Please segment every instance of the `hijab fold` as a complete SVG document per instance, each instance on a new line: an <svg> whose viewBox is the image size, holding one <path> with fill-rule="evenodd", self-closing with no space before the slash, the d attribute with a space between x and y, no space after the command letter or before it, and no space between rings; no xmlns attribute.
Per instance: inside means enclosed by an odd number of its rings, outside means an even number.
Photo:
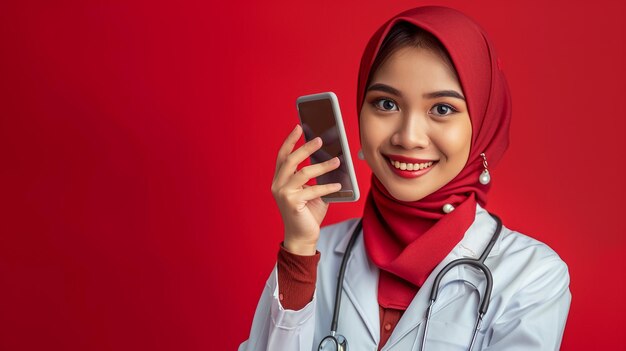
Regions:
<svg viewBox="0 0 626 351"><path fill-rule="evenodd" d="M387 308L406 309L419 288L433 270L463 237L465 233L474 220L477 203L484 207L491 184L483 185L478 182L478 178L483 169L481 153L485 153L491 170L498 163L507 147L511 114L510 92L494 48L484 31L472 20L457 10L439 6L425 6L402 12L385 23L375 33L366 46L360 65L357 92L357 111L361 111L371 67L383 41L390 29L399 22L408 22L433 34L446 49L456 69L467 104L472 126L472 136L469 157L465 166L455 178L438 190L418 201L406 202L395 199L372 173L372 185L366 201L363 216L363 228L366 251L369 257L380 269L378 297L380 305ZM444 204L452 204L456 209L447 215L442 210Z"/></svg>

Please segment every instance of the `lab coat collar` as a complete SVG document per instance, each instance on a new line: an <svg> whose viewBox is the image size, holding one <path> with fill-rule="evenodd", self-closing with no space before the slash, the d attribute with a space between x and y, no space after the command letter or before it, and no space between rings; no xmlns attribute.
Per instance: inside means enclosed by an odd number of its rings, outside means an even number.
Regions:
<svg viewBox="0 0 626 351"><path fill-rule="evenodd" d="M384 349L391 347L423 322L434 280L438 272L451 261L461 258L479 258L495 231L496 223L486 210L477 204L475 220L466 232L463 238L433 271L418 292L394 330ZM375 343L380 340L380 324L378 306L377 289L371 289L378 286L378 268L368 259L361 234L354 246L352 254L348 261L343 287L346 294L357 310ZM441 290L449 283L461 279L477 288L482 300L484 287L484 277L466 264L454 268L445 275L440 283ZM447 288L446 294L441 294L435 305L433 313L443 306L465 295L466 286L456 284ZM357 219L350 227L347 235L339 241L335 248L335 252L343 255L351 235L358 223ZM487 257L491 257L499 254L502 235L501 234Z"/></svg>
<svg viewBox="0 0 626 351"><path fill-rule="evenodd" d="M495 220L491 216L488 211L477 204L475 220L466 232L463 238L457 247L461 249L461 257L478 258L484 251L495 232L497 224ZM502 236L501 234L487 257L491 257L499 255Z"/></svg>

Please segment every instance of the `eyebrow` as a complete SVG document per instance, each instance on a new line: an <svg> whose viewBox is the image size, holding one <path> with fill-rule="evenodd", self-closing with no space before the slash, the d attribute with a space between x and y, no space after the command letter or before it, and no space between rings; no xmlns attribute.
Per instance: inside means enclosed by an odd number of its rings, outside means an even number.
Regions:
<svg viewBox="0 0 626 351"><path fill-rule="evenodd" d="M461 94L454 90L443 90L441 91L437 91L423 94L423 98L432 99L443 97L450 97L459 99L465 101L465 98ZM395 95L399 97L403 97L400 91L388 85L380 83L376 83L368 87L366 91L380 91Z"/></svg>

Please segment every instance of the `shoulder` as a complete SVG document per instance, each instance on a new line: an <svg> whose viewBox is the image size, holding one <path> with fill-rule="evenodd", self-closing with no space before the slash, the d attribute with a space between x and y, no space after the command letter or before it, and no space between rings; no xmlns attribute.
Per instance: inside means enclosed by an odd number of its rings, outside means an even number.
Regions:
<svg viewBox="0 0 626 351"><path fill-rule="evenodd" d="M492 249L485 263L491 270L494 277L494 287L495 291L508 295L518 294L522 291L528 292L540 289L549 289L556 294L562 294L569 289L570 278L567 265L561 257L548 245L528 235L506 227L506 220L504 220L500 235ZM497 218L478 205L475 221L468 231L467 240L468 246L475 249L474 256L486 246L496 228Z"/></svg>
<svg viewBox="0 0 626 351"><path fill-rule="evenodd" d="M540 291L548 288L556 292L561 292L568 289L570 281L568 267L562 258L548 245L528 235L503 227L499 250L499 254L496 259L499 270L513 279L509 282L512 286L516 286L516 290L524 290L528 291L528 289Z"/></svg>
<svg viewBox="0 0 626 351"><path fill-rule="evenodd" d="M507 349L513 345L519 345L520 340L525 340L526 349L558 349L565 325L571 301L569 286L570 279L567 265L550 246L528 235L503 227L499 244L499 252L485 261L493 275L493 289L488 315L485 322L489 329L485 343L494 349Z"/></svg>
<svg viewBox="0 0 626 351"><path fill-rule="evenodd" d="M548 245L530 236L508 228L503 227L500 248L501 253L509 257L528 257L530 262L540 262L544 263L549 262L565 265L565 263L557 253Z"/></svg>
<svg viewBox="0 0 626 351"><path fill-rule="evenodd" d="M506 226L506 221L504 219L500 235L490 254L488 259L494 267L501 268L506 268L505 272L507 276L515 276L515 273L519 274L527 272L539 271L549 269L558 269L564 271L563 277L568 279L567 266L560 256L548 245L530 236L515 230L511 229ZM478 205L475 221L468 231L477 238L475 242L475 247L484 247L491 238L491 234L496 230L497 218Z"/></svg>

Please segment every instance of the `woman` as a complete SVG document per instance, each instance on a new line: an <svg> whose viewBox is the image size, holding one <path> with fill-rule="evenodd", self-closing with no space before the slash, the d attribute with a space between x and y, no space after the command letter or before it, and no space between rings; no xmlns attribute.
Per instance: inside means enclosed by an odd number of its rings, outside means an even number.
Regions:
<svg viewBox="0 0 626 351"><path fill-rule="evenodd" d="M360 231L359 220L350 220L319 229L328 207L319 197L339 190L338 184L306 186L306 181L338 167L338 159L296 170L298 165L322 145L318 139L292 150L302 131L297 126L280 149L272 189L284 222L285 236L279 252L277 267L271 274L257 308L249 338L238 350L315 350L331 329L338 272L345 253L349 258L342 287L338 333L346 337L350 350L422 350L422 338L428 350L467 350L473 342L474 349L558 350L570 305L569 278L566 264L547 245L501 226L484 208L491 182L490 170L507 148L511 109L509 91L494 49L482 29L458 11L442 7L428 6L405 11L385 23L370 40L361 61L357 95L362 153L373 173ZM477 314L488 281L480 271L467 265L454 267L442 278L425 334L429 295L437 274L451 261L462 258L477 258L484 252L494 282L489 305L473 341ZM345 252L354 230L357 235L350 254ZM493 246L484 251L493 237Z"/></svg>

